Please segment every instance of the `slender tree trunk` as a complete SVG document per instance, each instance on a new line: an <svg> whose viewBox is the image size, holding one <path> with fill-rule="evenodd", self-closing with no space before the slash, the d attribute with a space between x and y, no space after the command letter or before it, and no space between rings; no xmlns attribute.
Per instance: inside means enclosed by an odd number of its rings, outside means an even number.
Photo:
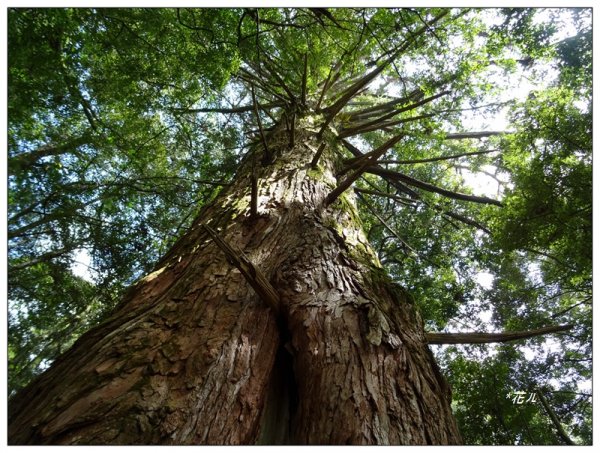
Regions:
<svg viewBox="0 0 600 453"><path fill-rule="evenodd" d="M111 318L81 337L72 348L10 402L8 435L10 444L244 444L257 443L330 444L444 444L461 442L450 408L450 393L428 348L421 320L406 293L387 279L363 233L351 193L345 193L326 208L323 202L337 183L333 175L342 162L333 143L327 145L315 170L309 166L320 143L306 118L297 125L293 149L286 131L280 127L266 137L273 162L261 166L258 147L254 163L258 180L257 216L250 216L252 157L243 163L233 184L200 213L189 232L179 240L151 273L131 288ZM229 263L223 251L201 226L207 223L226 243L239 250L266 276L280 296L279 315L258 297L239 270Z"/></svg>

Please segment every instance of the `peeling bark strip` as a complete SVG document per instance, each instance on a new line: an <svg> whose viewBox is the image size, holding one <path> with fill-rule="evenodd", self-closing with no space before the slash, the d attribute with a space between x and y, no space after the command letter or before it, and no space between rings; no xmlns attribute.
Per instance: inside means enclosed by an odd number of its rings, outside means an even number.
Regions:
<svg viewBox="0 0 600 453"><path fill-rule="evenodd" d="M513 341L542 335L552 333L571 330L574 326L572 325L561 325L557 326L552 326L525 331L506 332L496 333L477 332L459 333L426 333L426 337L429 344L475 344L492 343Z"/></svg>
<svg viewBox="0 0 600 453"><path fill-rule="evenodd" d="M203 224L202 226L220 248L226 255L228 260L239 270L260 297L273 309L276 314L279 313L279 305L280 301L277 292L262 273L240 250L236 250L220 238L218 234L211 228L207 225Z"/></svg>
<svg viewBox="0 0 600 453"><path fill-rule="evenodd" d="M353 190L343 194L335 206L324 207L324 201L334 185L340 164L330 144L323 149L317 169L309 168L320 139L298 118L295 145L291 150L284 125L278 125L266 136L274 161L254 169L261 183L255 196L257 216L250 217L252 159L244 160L234 181L209 205L205 206L185 235L180 238L152 272L131 288L110 318L85 334L43 374L9 402L9 444L250 444L255 443L332 444L455 444L461 441L450 407L450 392L427 345L422 322L406 293L388 280L364 234L358 218ZM264 302L279 307L280 319Z"/></svg>

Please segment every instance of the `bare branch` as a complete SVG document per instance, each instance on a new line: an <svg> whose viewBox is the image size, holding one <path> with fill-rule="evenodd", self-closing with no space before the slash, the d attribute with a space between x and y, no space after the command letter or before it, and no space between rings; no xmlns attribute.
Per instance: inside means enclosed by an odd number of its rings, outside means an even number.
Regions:
<svg viewBox="0 0 600 453"><path fill-rule="evenodd" d="M256 117L259 129L260 136L262 141L265 152L265 160L270 162L271 158L271 153L269 149L262 125L259 112L259 106L255 94L254 86L252 84L251 89L252 99L253 101L254 113Z"/></svg>
<svg viewBox="0 0 600 453"><path fill-rule="evenodd" d="M397 98L385 103L377 105L361 110L351 113L350 118L351 121L357 120L363 118L367 118L381 112L388 112L392 110L395 105L404 103L410 101L416 101L420 100L423 96L423 91L420 89L416 89L407 96L401 98Z"/></svg>
<svg viewBox="0 0 600 453"><path fill-rule="evenodd" d="M490 230L481 224L465 216L455 213L451 211L444 211L438 206L434 206L433 205L434 209L442 211L443 214L447 216L460 221L461 222L474 227L488 234L492 234Z"/></svg>
<svg viewBox="0 0 600 453"><path fill-rule="evenodd" d="M399 191L407 194L411 197L416 199L420 198L418 193L417 193L400 182L394 179L385 179ZM342 143L352 154L358 158L359 158L365 155L357 148L345 139L342 139Z"/></svg>
<svg viewBox="0 0 600 453"><path fill-rule="evenodd" d="M554 319L568 312L581 305L585 304L591 300L593 300L592 299L591 295L583 300L573 305L572 305L561 311L552 315L551 318Z"/></svg>
<svg viewBox="0 0 600 453"><path fill-rule="evenodd" d="M503 206L501 202L487 197L471 195L452 191L438 187L434 185L411 177L402 173L389 170L377 166L373 166L366 169L366 172L393 179L399 180L409 185L420 188L427 191L436 193L450 198L485 204L490 204L498 206Z"/></svg>
<svg viewBox="0 0 600 453"><path fill-rule="evenodd" d="M360 192L358 192L357 195L360 200L364 203L367 208L381 223L391 234L413 254L416 256L419 256L417 252L386 222L375 210L368 202L365 197L362 196Z"/></svg>
<svg viewBox="0 0 600 453"><path fill-rule="evenodd" d="M479 223L467 217L444 209L438 205L432 205L424 201L419 199L402 197L395 194L386 193L374 190L370 190L358 188L355 188L355 191L392 199L407 206L416 207L416 203L420 203L437 211L445 215L468 225L477 228L490 235L491 231Z"/></svg>
<svg viewBox="0 0 600 453"><path fill-rule="evenodd" d="M320 106L324 98L325 94L330 87L339 77L341 72L340 72L344 58L340 58L340 60L330 68L327 78L322 82L319 85L322 83L323 87L316 106L315 110L320 113Z"/></svg>
<svg viewBox="0 0 600 453"><path fill-rule="evenodd" d="M387 132L391 132L393 130L391 128L398 125L429 118L431 118L437 115L437 113L428 113L430 114L425 114L401 119L393 121L386 122L378 124L374 124L373 126L361 128L360 132L358 132L355 130L348 129L339 134L342 137L346 137L358 134L356 133L364 133L376 130L382 130Z"/></svg>
<svg viewBox="0 0 600 453"><path fill-rule="evenodd" d="M390 148L400 141L404 136L404 134L400 134L394 137L393 137L376 149L369 153L364 155L363 158L364 159L356 171L347 177L326 197L325 202L326 206L330 204L342 193L351 186L351 184L355 181L365 172L367 168L375 163L379 157L380 157Z"/></svg>
<svg viewBox="0 0 600 453"><path fill-rule="evenodd" d="M224 252L229 262L237 268L256 292L274 311L277 315L279 312L280 298L277 292L264 275L249 259L242 251L233 247L224 241L212 228L205 224L200 224L203 228L213 240L218 247Z"/></svg>
<svg viewBox="0 0 600 453"><path fill-rule="evenodd" d="M60 249L54 250L40 255L28 261L13 265L8 265L8 271L11 272L21 270L49 260L66 254L71 252L75 247L66 247Z"/></svg>
<svg viewBox="0 0 600 453"><path fill-rule="evenodd" d="M265 60L265 65L270 74L274 77L275 81L282 87L288 96L293 105L296 101L296 97L284 81L279 75L277 71L277 66L269 56L264 52L263 53Z"/></svg>
<svg viewBox="0 0 600 453"><path fill-rule="evenodd" d="M570 324L568 325L562 325L545 327L526 331L503 332L495 333L480 332L452 333L438 333L426 332L425 335L429 344L478 344L495 343L513 341L553 333L571 330L574 326Z"/></svg>
<svg viewBox="0 0 600 453"><path fill-rule="evenodd" d="M307 83L308 69L308 57L307 53L304 53L304 65L302 81L301 100L302 106L305 107L306 105Z"/></svg>
<svg viewBox="0 0 600 453"><path fill-rule="evenodd" d="M446 140L455 140L459 139L478 138L483 138L491 136L495 136L504 134L506 132L498 131L483 131L481 132L469 132L457 133L447 134L445 137Z"/></svg>
<svg viewBox="0 0 600 453"><path fill-rule="evenodd" d="M430 158L421 159L405 160L389 160L379 161L380 164L411 164L433 162L438 161L455 159L468 156L486 154L501 151L498 149L489 150L463 153L445 156L441 156Z"/></svg>
<svg viewBox="0 0 600 453"><path fill-rule="evenodd" d="M46 215L26 225L20 227L13 230L8 230L7 235L8 239L13 239L22 236L27 235L29 231L37 227L54 221L59 219L65 215L61 213L53 212Z"/></svg>
<svg viewBox="0 0 600 453"><path fill-rule="evenodd" d="M550 418L556 430L559 437L568 445L576 445L566 432L563 427L555 412L553 411L545 397L538 387L535 392L539 398L546 412Z"/></svg>
<svg viewBox="0 0 600 453"><path fill-rule="evenodd" d="M379 191L359 188L354 188L355 192L368 194L371 195L388 198L392 199L406 205L413 206L418 201L412 198L404 197L394 194L387 193Z"/></svg>
<svg viewBox="0 0 600 453"><path fill-rule="evenodd" d="M30 166L43 157L54 156L75 151L80 146L91 143L91 139L88 134L84 134L78 137L67 139L64 143L58 144L50 144L44 145L32 151L18 154L8 158L8 163L9 173L19 169Z"/></svg>
<svg viewBox="0 0 600 453"><path fill-rule="evenodd" d="M310 165L313 169L317 167L318 163L319 160L325 148L326 144L324 141L319 147L312 160Z"/></svg>
<svg viewBox="0 0 600 453"><path fill-rule="evenodd" d="M430 102L443 96L450 93L450 91L443 91L439 93L404 107L398 109L394 109L390 112L373 120L363 123L355 125L343 130L340 136L344 136L355 135L363 132L364 129L373 130L373 127L380 128L383 126L389 127L390 123L386 124L384 122L403 112L413 110L420 106ZM347 132L351 130L351 134Z"/></svg>
<svg viewBox="0 0 600 453"><path fill-rule="evenodd" d="M289 104L289 100L275 90L272 86L268 85L265 81L244 68L240 68L240 72L238 76L241 80L249 84L260 88L263 92L267 93L280 100L283 106ZM259 72L262 73L262 71Z"/></svg>

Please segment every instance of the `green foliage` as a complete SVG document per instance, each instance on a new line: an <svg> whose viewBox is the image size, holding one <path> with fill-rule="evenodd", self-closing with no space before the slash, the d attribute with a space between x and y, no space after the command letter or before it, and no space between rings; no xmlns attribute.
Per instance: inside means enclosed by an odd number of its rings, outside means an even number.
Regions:
<svg viewBox="0 0 600 453"><path fill-rule="evenodd" d="M468 362L460 351L449 349L443 361L453 372L451 381L460 397L467 394L466 403L458 404L457 413L465 436L473 443L488 444L495 434L505 432L513 439L505 437L501 443L544 444L563 443L539 406L515 406L498 399L506 392L506 383L511 382L514 390L542 389L560 420L577 444L591 444L591 395L587 389L591 381L592 223L592 149L590 25L584 11L575 11L577 34L540 50L541 32L519 37L519 45L531 55L555 55L555 65L560 71L551 87L531 93L526 100L512 107L511 124L515 132L502 138L498 145L501 150L498 168L510 174L510 184L505 188L502 211L487 210L486 216L493 233L485 242L487 268L495 277L493 285L481 293L493 311L492 321L496 329L523 330L555 323L571 323L576 326L567 334L530 340L518 350L529 354L527 359L506 347L482 365ZM476 425L472 413L484 418L490 423ZM467 389L472 380L480 384ZM528 11L529 21L533 20L534 12ZM488 380L494 376L493 388Z"/></svg>
<svg viewBox="0 0 600 453"><path fill-rule="evenodd" d="M541 248L560 258L561 265L573 270L573 278L591 274L591 244L592 182L591 155L592 150L591 133L591 110L582 113L573 103L576 99L568 89L553 89L533 97L514 113L514 123L519 128L517 133L508 138L504 144L503 165L511 173L514 186L505 196L506 209L502 218L498 219L502 249Z"/></svg>
<svg viewBox="0 0 600 453"><path fill-rule="evenodd" d="M212 197L219 186L205 184L204 180L217 181L230 174L238 144L237 132L227 125L203 136L197 131L216 124L213 118L190 121L173 114L173 108L191 105L200 96L209 97L222 88L240 61L224 29L202 31L199 27L218 20L232 25L238 14L230 10L208 10L195 16L197 31L181 24L190 17L171 9L10 9L9 13L8 130L9 201L8 212L9 240L9 296L19 317L11 318L11 390L22 385L53 358L115 303L121 291L142 273L148 270L191 220L201 201ZM84 249L90 257L93 285L72 274L71 266ZM47 318L54 312L61 320L53 330ZM57 285L57 275L63 272L64 285ZM80 308L62 310L61 304ZM218 151L209 156L207 149Z"/></svg>
<svg viewBox="0 0 600 453"><path fill-rule="evenodd" d="M505 396L512 391L542 388L568 431L580 443L591 443L591 409L583 388L591 378L591 61L591 18L589 9L525 9L351 8L323 10L284 8L252 9L49 8L8 10L8 81L9 391L22 387L86 330L109 312L126 286L151 268L201 209L233 176L258 126L253 108L231 115L224 110L252 105L251 89L260 103L263 128L309 113L320 122L353 84L385 62L398 48L402 52L332 118L331 126L366 153L402 132L404 138L381 158L381 166L418 182L397 184L367 173L354 186L362 191L358 212L376 252L391 277L413 295L429 330L524 330L556 323L575 323L569 334L529 340L516 346L449 348L437 354L454 388L454 407L466 441L475 444L551 444L560 442L540 405L515 405ZM485 129L508 108L511 134L454 140L450 134ZM502 207L469 200L481 193L468 179L473 174L494 185ZM72 267L84 249L91 259L91 272L82 279ZM513 99L512 93L526 77L536 88L527 99ZM374 119L393 122L385 127L367 128ZM371 115L368 110L392 102L394 106Z"/></svg>
<svg viewBox="0 0 600 453"><path fill-rule="evenodd" d="M452 361L447 373L454 392L453 407L466 443L478 445L535 445L560 443L552 431L551 426L538 400L535 402L532 397L535 389L522 380L522 375L516 374L511 370L511 366L525 359L522 355L515 354L512 348L484 361L469 359L462 355ZM517 392L524 392L523 400L518 400Z"/></svg>
<svg viewBox="0 0 600 453"><path fill-rule="evenodd" d="M75 339L92 326L98 323L106 313L108 308L101 303L103 297L102 290L83 279L70 274L68 263L51 262L37 264L28 268L28 272L19 272L9 273L8 283L11 288L11 300L8 309L9 332L8 363L8 395L26 384L37 374L48 366L52 359L69 348Z"/></svg>

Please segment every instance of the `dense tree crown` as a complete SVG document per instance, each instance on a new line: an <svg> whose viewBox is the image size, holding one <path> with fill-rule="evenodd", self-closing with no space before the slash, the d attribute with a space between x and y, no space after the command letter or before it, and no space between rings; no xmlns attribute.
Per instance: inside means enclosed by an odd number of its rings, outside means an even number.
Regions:
<svg viewBox="0 0 600 453"><path fill-rule="evenodd" d="M591 9L446 9L442 8L170 9L9 9L8 14L8 347L9 397L28 384L85 331L105 319L130 285L147 273L192 223L202 208L230 185L243 162L259 169L277 160L267 141L271 131L285 129L291 150L305 128L312 128L323 141L313 152L309 172L323 174L322 153L334 150L340 172L333 178L325 204L344 206L347 192L356 195L359 219L381 265L395 283L408 290L417 305L431 344L452 342L448 336L435 337L434 332L524 332L559 326L550 334L508 343L431 346L452 388L452 406L466 444L591 444L592 176ZM247 215L256 215L257 180L252 181ZM477 343L473 336L456 342Z"/></svg>

